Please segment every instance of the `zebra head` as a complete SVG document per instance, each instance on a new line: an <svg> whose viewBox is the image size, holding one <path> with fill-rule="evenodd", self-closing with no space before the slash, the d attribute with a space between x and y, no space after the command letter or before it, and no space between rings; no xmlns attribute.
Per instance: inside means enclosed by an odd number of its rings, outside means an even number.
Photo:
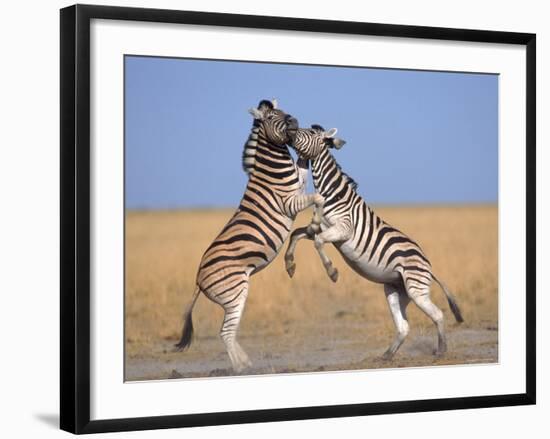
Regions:
<svg viewBox="0 0 550 439"><path fill-rule="evenodd" d="M333 137L337 134L337 129L333 128L327 131L319 125L313 125L308 129L298 129L291 144L301 158L313 160L321 154L326 149L331 148L340 149L346 142L339 138Z"/></svg>
<svg viewBox="0 0 550 439"><path fill-rule="evenodd" d="M276 100L262 100L259 104L257 108L252 108L248 111L253 115L255 124L264 131L265 135L270 142L280 146L288 143L293 138L298 127L298 122L295 118L279 109Z"/></svg>

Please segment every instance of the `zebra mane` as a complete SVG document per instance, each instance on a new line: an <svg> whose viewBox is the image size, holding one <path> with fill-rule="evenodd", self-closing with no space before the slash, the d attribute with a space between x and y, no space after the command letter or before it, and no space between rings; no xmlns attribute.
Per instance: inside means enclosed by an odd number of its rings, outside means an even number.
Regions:
<svg viewBox="0 0 550 439"><path fill-rule="evenodd" d="M341 166L334 157L335 156L332 156L337 169L341 174L349 185L350 185L353 190L357 190L358 186L358 183L352 178L342 170ZM319 131L324 132L325 130L321 125L315 124L310 126L312 127L311 128L317 131Z"/></svg>
<svg viewBox="0 0 550 439"><path fill-rule="evenodd" d="M358 184L356 181L343 171L339 163L335 160L335 162L337 169L341 172L342 176L346 179L346 182L350 185L353 190L357 190L358 188Z"/></svg>
<svg viewBox="0 0 550 439"><path fill-rule="evenodd" d="M261 123L255 119L250 135L244 145L242 156L242 166L245 173L250 174L253 170L255 166L255 157L257 149L259 128Z"/></svg>

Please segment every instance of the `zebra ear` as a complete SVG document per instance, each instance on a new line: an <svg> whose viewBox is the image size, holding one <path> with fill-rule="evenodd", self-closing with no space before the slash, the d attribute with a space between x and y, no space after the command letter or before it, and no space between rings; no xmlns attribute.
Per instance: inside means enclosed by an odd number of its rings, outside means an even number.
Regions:
<svg viewBox="0 0 550 439"><path fill-rule="evenodd" d="M272 106L273 104L273 109L277 109L278 107L278 103L277 98L276 100L275 98L271 100Z"/></svg>
<svg viewBox="0 0 550 439"><path fill-rule="evenodd" d="M341 149L344 145L346 142L342 139L338 138L334 138L332 141L333 145L335 149Z"/></svg>
<svg viewBox="0 0 550 439"><path fill-rule="evenodd" d="M251 107L248 111L254 118L255 119L262 120L263 118L263 113L261 110Z"/></svg>
<svg viewBox="0 0 550 439"><path fill-rule="evenodd" d="M332 128L327 131L325 131L325 137L328 138L332 138L336 135L337 131L337 128Z"/></svg>

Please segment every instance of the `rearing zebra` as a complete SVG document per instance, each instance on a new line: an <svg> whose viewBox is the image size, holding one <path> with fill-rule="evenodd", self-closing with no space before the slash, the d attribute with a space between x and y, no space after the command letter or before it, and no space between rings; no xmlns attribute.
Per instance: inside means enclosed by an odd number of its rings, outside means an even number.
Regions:
<svg viewBox="0 0 550 439"><path fill-rule="evenodd" d="M297 213L313 205L318 209L322 206L323 198L318 194L304 195L307 171L307 161L301 161L301 169L295 164L286 144L291 140L298 127L296 119L277 108L276 101L262 100L258 107L249 110L254 117L253 127L244 148L243 167L250 177L239 208L203 255L196 279L196 288L191 301L184 314L184 323L181 339L176 346L181 351L190 345L193 331L192 318L192 309L200 293L204 293L209 299L223 307L225 314L220 334L229 355L234 370L239 371L252 364L235 338L248 294L250 276L264 268L275 258L289 234ZM318 215L315 221L320 222Z"/></svg>
<svg viewBox="0 0 550 439"><path fill-rule="evenodd" d="M381 219L365 202L357 192L357 184L343 172L328 149L333 148L340 149L346 142L334 137L337 129L332 129L327 132L319 125L313 125L311 129L299 129L292 145L302 159L311 159L314 186L325 200L320 229L316 224L294 230L285 257L287 272L291 278L295 272L294 252L298 240L305 238L314 240L316 248L331 279L336 280L337 272L323 250L323 245L328 242L333 243L350 267L367 279L383 284L386 297L397 331L396 338L384 354L383 359L391 359L403 342L409 331L406 309L411 299L426 314L431 318L438 330L438 344L435 354L442 355L447 349L443 313L430 299L430 286L433 279L440 285L448 300L451 309L457 321L462 322L463 318L453 295L433 274L430 263L419 245L404 234Z"/></svg>

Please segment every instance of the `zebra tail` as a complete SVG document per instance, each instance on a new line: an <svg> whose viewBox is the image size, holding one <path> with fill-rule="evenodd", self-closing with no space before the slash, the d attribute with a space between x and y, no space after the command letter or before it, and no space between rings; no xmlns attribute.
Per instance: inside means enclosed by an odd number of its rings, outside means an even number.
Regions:
<svg viewBox="0 0 550 439"><path fill-rule="evenodd" d="M460 309L456 301L455 297L439 279L434 275L432 275L433 279L437 282L445 294L452 312L455 318L458 323L462 323L464 320Z"/></svg>
<svg viewBox="0 0 550 439"><path fill-rule="evenodd" d="M192 310L199 295L201 291L199 287L197 286L194 292L191 302L188 307L183 317L184 321L181 338L179 342L175 345L176 351L183 351L187 349L191 344L193 335Z"/></svg>

